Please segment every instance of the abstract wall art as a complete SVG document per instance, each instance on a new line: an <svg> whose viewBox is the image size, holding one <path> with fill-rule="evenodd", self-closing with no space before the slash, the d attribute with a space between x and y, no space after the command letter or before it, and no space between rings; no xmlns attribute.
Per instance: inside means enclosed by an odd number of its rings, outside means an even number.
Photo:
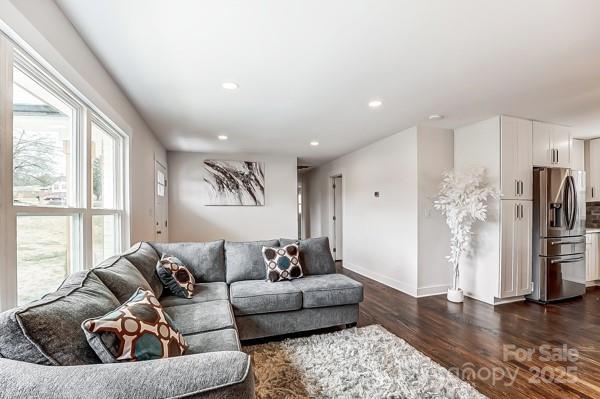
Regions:
<svg viewBox="0 0 600 399"><path fill-rule="evenodd" d="M208 199L206 205L217 206L264 206L265 202L265 181L264 166L263 162L247 161L223 160L204 160L204 166L205 174L204 181L207 185Z"/></svg>

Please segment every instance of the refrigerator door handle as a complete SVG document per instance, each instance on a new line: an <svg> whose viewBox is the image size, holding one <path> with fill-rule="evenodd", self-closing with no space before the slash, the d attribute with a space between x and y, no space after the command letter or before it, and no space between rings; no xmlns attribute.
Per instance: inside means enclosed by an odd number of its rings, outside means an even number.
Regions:
<svg viewBox="0 0 600 399"><path fill-rule="evenodd" d="M552 264L563 263L576 263L581 261L584 260L584 257L577 257L579 258L566 259L568 260L553 259L549 262Z"/></svg>
<svg viewBox="0 0 600 399"><path fill-rule="evenodd" d="M568 229L571 230L574 228L577 209L577 197L574 178L571 176L567 177L568 186L568 190L569 202L567 210L569 214L569 220L567 226Z"/></svg>

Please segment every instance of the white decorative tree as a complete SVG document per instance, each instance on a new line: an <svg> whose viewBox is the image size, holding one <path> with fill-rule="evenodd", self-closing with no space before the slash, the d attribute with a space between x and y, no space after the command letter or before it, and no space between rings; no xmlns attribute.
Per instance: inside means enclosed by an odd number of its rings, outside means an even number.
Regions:
<svg viewBox="0 0 600 399"><path fill-rule="evenodd" d="M477 221L485 221L487 217L487 199L496 196L496 190L487 183L485 168L480 167L461 172L453 170L443 172L438 196L434 201L434 208L440 211L446 218L446 222L451 232L450 253L446 258L453 267L453 281L452 294L449 289L448 299L457 302L461 302L463 297L462 291L459 287L459 266L461 257L469 250L473 233L472 226Z"/></svg>

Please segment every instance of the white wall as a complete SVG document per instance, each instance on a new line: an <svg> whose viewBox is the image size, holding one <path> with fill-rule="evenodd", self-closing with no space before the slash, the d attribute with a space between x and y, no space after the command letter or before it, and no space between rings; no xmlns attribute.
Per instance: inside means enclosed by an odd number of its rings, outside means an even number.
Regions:
<svg viewBox="0 0 600 399"><path fill-rule="evenodd" d="M169 172L169 192L170 242L191 241L208 241L222 238L235 241L244 241L277 238L294 238L298 236L297 221L297 161L295 157L285 156L240 154L232 155L183 152L168 152ZM265 162L265 206L205 206L207 198L206 186L203 182L203 163L204 159L227 159Z"/></svg>
<svg viewBox="0 0 600 399"><path fill-rule="evenodd" d="M370 145L310 171L307 176L309 235L314 237L327 235L332 241L332 199L331 176L343 175L343 217L344 267L357 272L414 296L421 296L441 293L446 291L451 280L451 270L445 258L448 252L449 234L443 218L432 208L432 201L438 189L441 172L453 166L453 134L452 130L422 127L413 127ZM375 198L374 191L379 191L381 197Z"/></svg>
<svg viewBox="0 0 600 399"><path fill-rule="evenodd" d="M130 136L130 185L131 213L131 242L154 239L154 156L166 164L166 152L153 133L127 98L83 41L71 24L52 0L0 0L0 28L16 34L57 72L70 82L80 93L88 99Z"/></svg>
<svg viewBox="0 0 600 399"><path fill-rule="evenodd" d="M442 293L448 290L452 274L452 268L445 258L449 253L450 232L441 213L433 208L433 201L438 192L442 172L453 168L454 162L454 136L452 130L426 127L418 127L418 194L419 198L418 263L418 296Z"/></svg>
<svg viewBox="0 0 600 399"><path fill-rule="evenodd" d="M411 128L370 145L311 171L307 175L309 204L310 236L314 237L327 235L332 241L331 226L332 205L331 196L331 176L341 174L343 178L343 219L344 267L416 296L417 278L417 128ZM380 198L374 198L374 191L380 191Z"/></svg>

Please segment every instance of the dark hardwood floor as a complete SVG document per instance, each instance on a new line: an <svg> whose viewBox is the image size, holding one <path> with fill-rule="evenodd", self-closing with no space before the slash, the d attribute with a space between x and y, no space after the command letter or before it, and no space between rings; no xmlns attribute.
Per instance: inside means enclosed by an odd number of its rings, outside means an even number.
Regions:
<svg viewBox="0 0 600 399"><path fill-rule="evenodd" d="M451 370L464 379L468 380L482 393L491 398L600 398L600 287L591 287L583 298L545 306L528 302L519 302L495 307L467 298L463 304L449 303L443 295L417 299L343 268L340 262L338 266L341 272L363 283L365 298L360 307L359 327L372 324L379 324L403 339L441 365Z"/></svg>

